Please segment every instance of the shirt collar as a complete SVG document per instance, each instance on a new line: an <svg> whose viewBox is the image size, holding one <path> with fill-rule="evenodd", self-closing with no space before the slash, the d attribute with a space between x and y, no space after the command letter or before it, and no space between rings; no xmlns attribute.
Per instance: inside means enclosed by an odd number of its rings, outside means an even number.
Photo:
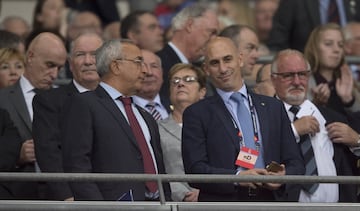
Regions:
<svg viewBox="0 0 360 211"><path fill-rule="evenodd" d="M216 90L217 92L225 103L228 103L230 100L231 95L236 92L239 92L247 98L248 98L248 94L246 86L244 82L243 83L243 84L241 88L239 88L241 89L237 91L233 91L227 92L222 90L218 88L216 88Z"/></svg>
<svg viewBox="0 0 360 211"><path fill-rule="evenodd" d="M182 52L171 42L168 43L169 45L175 52L180 59L182 63L190 64L189 63L189 61L188 60Z"/></svg>
<svg viewBox="0 0 360 211"><path fill-rule="evenodd" d="M22 75L20 78L20 86L23 92L23 93L27 93L33 91L34 87L35 88L26 77Z"/></svg>
<svg viewBox="0 0 360 211"><path fill-rule="evenodd" d="M90 91L90 90L84 87L77 82L75 82L77 81L73 79L73 83L77 90L81 93L88 91Z"/></svg>
<svg viewBox="0 0 360 211"><path fill-rule="evenodd" d="M155 104L155 106L157 106L161 107L161 102L159 94L157 94L155 98L151 101L150 101L138 96L134 96L133 99L135 104L139 105L141 107L145 108L148 103L150 102L154 102Z"/></svg>
<svg viewBox="0 0 360 211"><path fill-rule="evenodd" d="M110 96L113 100L117 100L120 97L124 95L118 91L114 88L108 84L104 82L100 82L100 84Z"/></svg>

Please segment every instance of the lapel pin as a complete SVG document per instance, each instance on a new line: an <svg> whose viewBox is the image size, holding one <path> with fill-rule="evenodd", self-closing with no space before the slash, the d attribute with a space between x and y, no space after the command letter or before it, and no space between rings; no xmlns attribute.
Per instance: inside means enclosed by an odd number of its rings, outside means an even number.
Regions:
<svg viewBox="0 0 360 211"><path fill-rule="evenodd" d="M260 103L262 104L260 105L265 106L265 103L263 102Z"/></svg>

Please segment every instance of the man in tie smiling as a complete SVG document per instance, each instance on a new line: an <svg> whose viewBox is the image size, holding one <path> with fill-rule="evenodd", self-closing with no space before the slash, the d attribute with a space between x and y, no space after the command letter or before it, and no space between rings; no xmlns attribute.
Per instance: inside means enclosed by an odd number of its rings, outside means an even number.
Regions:
<svg viewBox="0 0 360 211"><path fill-rule="evenodd" d="M182 152L185 170L189 174L215 174L250 175L298 175L304 173L304 167L300 152L291 129L289 120L282 104L274 98L254 94L250 92L244 84L241 72L242 62L242 56L231 39L222 37L216 37L209 42L205 52L204 69L216 89L216 95L200 101L188 107L183 115ZM213 183L209 184L199 183L192 186L200 189L199 201L252 201L297 200L296 189L300 188L295 185L266 183L254 183L250 182L235 184ZM279 163L277 171L268 171L264 168L273 161Z"/></svg>
<svg viewBox="0 0 360 211"><path fill-rule="evenodd" d="M340 114L328 109L316 106L310 101L306 99L306 95L308 86L308 80L311 73L311 68L301 52L289 49L281 51L276 55L272 64L271 73L271 78L276 91L276 96L283 101L285 107L288 112L288 116L292 123L292 129L302 152L306 169L305 175L334 176L341 175L353 175L351 163L348 157L351 153L346 145L332 143L331 138L342 138L338 135L334 136L333 133L329 127L338 127L340 124L347 128L351 135L351 131L356 134L350 127L339 121L346 122L346 119ZM302 185L302 189L299 197L299 202L356 202L356 185L336 184L337 183L327 184L322 183L320 184L310 184Z"/></svg>

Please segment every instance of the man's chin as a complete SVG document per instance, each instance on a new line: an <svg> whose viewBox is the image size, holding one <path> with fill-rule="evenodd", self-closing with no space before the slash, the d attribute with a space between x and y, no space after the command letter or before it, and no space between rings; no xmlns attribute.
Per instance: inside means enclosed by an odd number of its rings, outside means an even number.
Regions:
<svg viewBox="0 0 360 211"><path fill-rule="evenodd" d="M298 105L302 104L305 99L305 94L301 94L299 95L295 95L287 96L286 99L287 103L291 104L292 105Z"/></svg>

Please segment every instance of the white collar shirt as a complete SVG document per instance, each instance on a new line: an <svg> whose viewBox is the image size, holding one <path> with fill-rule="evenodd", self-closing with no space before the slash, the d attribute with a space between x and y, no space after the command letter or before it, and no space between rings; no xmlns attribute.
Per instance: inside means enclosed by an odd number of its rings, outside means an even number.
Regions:
<svg viewBox="0 0 360 211"><path fill-rule="evenodd" d="M305 100L300 106L300 109L296 116L298 118L305 116L311 115L315 117L319 123L320 127L320 131L313 136L311 136L311 142L313 149L317 167L318 175L321 176L336 176L337 174L335 165L333 160L334 152L333 144L329 138L327 131L325 127L326 120L315 105L309 100ZM301 189L299 200L299 202L338 202L339 198L339 189L338 184L334 184L320 183L318 188L313 194L309 194ZM286 109L290 120L292 123L294 118L294 114L289 110L291 105L284 103Z"/></svg>
<svg viewBox="0 0 360 211"><path fill-rule="evenodd" d="M22 75L20 78L20 81L19 81L22 92L25 100L26 106L28 110L30 116L31 122L33 119L33 111L32 102L35 95L34 87L27 78Z"/></svg>
<svg viewBox="0 0 360 211"><path fill-rule="evenodd" d="M168 43L169 45L175 52L180 59L182 63L190 64L189 63L189 61L188 60L182 52L171 42Z"/></svg>
<svg viewBox="0 0 360 211"><path fill-rule="evenodd" d="M90 91L90 90L84 87L77 82L78 81L73 80L73 83L76 88L79 92L80 93L87 92L85 91Z"/></svg>

